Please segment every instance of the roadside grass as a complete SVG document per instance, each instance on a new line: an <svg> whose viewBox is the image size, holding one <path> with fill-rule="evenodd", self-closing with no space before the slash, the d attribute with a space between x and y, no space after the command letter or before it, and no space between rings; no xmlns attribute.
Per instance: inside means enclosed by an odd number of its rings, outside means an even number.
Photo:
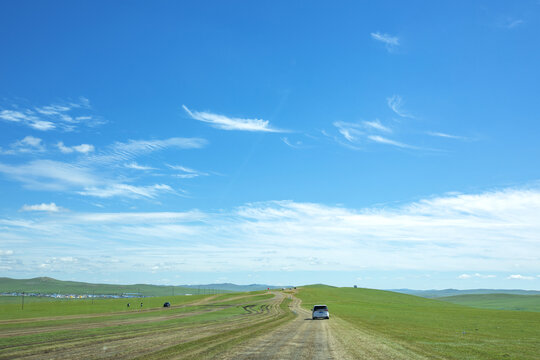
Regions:
<svg viewBox="0 0 540 360"><path fill-rule="evenodd" d="M398 343L402 346L431 358L458 359L503 359L507 358L530 359L537 359L540 352L540 313L478 309L414 296L379 290L346 288L338 288L320 285L302 287L297 296L303 300L302 306L309 309L316 304L328 304L331 316L337 316L360 329L374 333L379 337Z"/></svg>
<svg viewBox="0 0 540 360"><path fill-rule="evenodd" d="M524 295L502 294L472 294L470 295L461 295L437 298L436 300L439 300L461 305L469 306L477 308L500 310L529 311L540 312L540 295Z"/></svg>

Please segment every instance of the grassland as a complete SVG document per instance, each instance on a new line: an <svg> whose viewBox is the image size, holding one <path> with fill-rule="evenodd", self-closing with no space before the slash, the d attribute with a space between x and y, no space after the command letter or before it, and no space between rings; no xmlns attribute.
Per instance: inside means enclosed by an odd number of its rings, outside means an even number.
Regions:
<svg viewBox="0 0 540 360"><path fill-rule="evenodd" d="M534 312L480 309L408 295L376 290L347 288L337 288L326 286L308 286L301 289L297 295L303 300L303 306L308 309L315 304L323 303L328 305L332 315L341 318L356 328L369 333L375 338L396 344L403 348L432 359L537 359L540 352L540 313Z"/></svg>
<svg viewBox="0 0 540 360"><path fill-rule="evenodd" d="M184 296L147 298L143 299L143 309L132 299L108 299L92 300L34 301L27 304L22 311L17 303L0 303L0 359L25 358L37 359L46 358L103 358L130 359L138 357L142 359L163 358L211 358L214 354L256 334L263 333L289 320L294 316L287 308L287 300L279 293L250 292L199 296ZM171 308L163 308L163 301L168 301L172 304ZM128 300L133 304L129 309L126 305Z"/></svg>
<svg viewBox="0 0 540 360"><path fill-rule="evenodd" d="M462 295L438 298L437 300L445 301L450 303L468 306L478 308L500 310L529 311L540 312L540 295L523 295L501 294L480 294L476 295Z"/></svg>

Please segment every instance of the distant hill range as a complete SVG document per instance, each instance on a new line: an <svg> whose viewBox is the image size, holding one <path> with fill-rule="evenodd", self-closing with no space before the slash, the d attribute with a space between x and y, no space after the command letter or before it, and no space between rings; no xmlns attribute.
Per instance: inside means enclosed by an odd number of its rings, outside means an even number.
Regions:
<svg viewBox="0 0 540 360"><path fill-rule="evenodd" d="M76 295L93 294L109 294L113 295L130 294L139 294L143 296L161 296L191 294L208 294L228 292L240 292L262 290L269 288L274 289L279 287L258 284L246 285L224 284L188 285L177 286L167 285L134 284L132 285L96 284L91 283L59 280L48 277L40 277L28 279L15 279L4 277L0 277L0 293L18 293L23 292L30 293L53 294L72 294Z"/></svg>
<svg viewBox="0 0 540 360"><path fill-rule="evenodd" d="M401 289L393 289L388 291L390 291L412 295L418 296L426 298L434 298L454 296L465 295L495 294L529 295L540 295L540 291L515 289L511 290L505 289L481 289L459 290L455 289L433 290L423 290Z"/></svg>

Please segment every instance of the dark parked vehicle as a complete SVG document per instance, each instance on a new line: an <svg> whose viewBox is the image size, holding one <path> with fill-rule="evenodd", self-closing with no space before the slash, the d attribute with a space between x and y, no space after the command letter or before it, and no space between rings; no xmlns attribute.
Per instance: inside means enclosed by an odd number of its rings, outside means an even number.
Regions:
<svg viewBox="0 0 540 360"><path fill-rule="evenodd" d="M170 302L165 302L163 305L163 307L167 307L167 308L171 306Z"/></svg>

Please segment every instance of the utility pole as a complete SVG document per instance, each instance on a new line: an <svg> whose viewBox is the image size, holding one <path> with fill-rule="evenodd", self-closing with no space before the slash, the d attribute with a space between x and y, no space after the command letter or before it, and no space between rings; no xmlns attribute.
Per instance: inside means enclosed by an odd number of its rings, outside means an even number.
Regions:
<svg viewBox="0 0 540 360"><path fill-rule="evenodd" d="M22 310L24 310L24 290L22 293Z"/></svg>

